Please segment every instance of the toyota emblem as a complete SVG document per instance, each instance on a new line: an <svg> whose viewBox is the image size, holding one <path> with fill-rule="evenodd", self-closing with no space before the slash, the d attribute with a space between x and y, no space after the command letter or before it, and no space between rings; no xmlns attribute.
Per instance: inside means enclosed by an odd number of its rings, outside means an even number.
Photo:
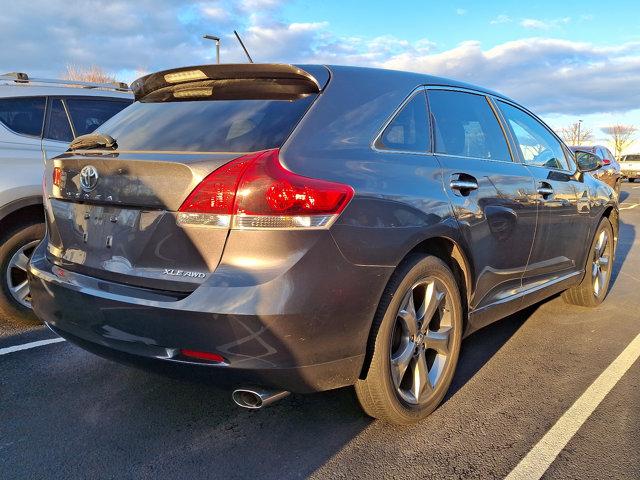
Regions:
<svg viewBox="0 0 640 480"><path fill-rule="evenodd" d="M80 184L82 188L85 192L89 192L93 190L97 185L99 176L96 168L92 165L88 165L83 167L80 173Z"/></svg>

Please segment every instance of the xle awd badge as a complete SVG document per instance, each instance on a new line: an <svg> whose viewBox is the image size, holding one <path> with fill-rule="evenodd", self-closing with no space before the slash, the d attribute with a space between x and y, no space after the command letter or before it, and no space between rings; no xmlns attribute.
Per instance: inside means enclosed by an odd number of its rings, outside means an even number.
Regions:
<svg viewBox="0 0 640 480"><path fill-rule="evenodd" d="M200 278L205 278L206 274L204 273L179 270L171 269L164 269L164 275L177 276L183 277Z"/></svg>
<svg viewBox="0 0 640 480"><path fill-rule="evenodd" d="M97 185L99 176L97 170L94 166L90 165L86 165L81 169L80 176L80 185L84 192L88 192L92 191Z"/></svg>

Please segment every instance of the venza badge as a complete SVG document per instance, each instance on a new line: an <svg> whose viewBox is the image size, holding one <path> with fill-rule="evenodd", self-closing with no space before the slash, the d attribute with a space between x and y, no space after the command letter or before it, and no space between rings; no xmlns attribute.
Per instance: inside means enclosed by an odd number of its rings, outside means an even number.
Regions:
<svg viewBox="0 0 640 480"><path fill-rule="evenodd" d="M99 176L96 168L92 165L88 165L83 167L80 173L80 183L81 187L85 192L89 192L93 190L97 185Z"/></svg>

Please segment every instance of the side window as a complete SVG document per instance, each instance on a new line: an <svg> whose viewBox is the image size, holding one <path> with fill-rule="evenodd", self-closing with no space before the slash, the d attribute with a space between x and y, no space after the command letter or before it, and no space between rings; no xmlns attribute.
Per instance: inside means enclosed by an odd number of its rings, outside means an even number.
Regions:
<svg viewBox="0 0 640 480"><path fill-rule="evenodd" d="M494 160L512 161L503 131L485 96L462 92L442 90L428 90L428 96L430 109L434 123L435 152L444 154Z"/></svg>
<svg viewBox="0 0 640 480"><path fill-rule="evenodd" d="M93 132L99 126L130 104L131 102L112 100L68 98L66 102L75 130L77 136L79 136Z"/></svg>
<svg viewBox="0 0 640 480"><path fill-rule="evenodd" d="M44 137L48 139L69 142L73 140L73 136L68 117L61 100L59 99L53 99L51 103L51 108Z"/></svg>
<svg viewBox="0 0 640 480"><path fill-rule="evenodd" d="M20 97L18 98L8 98L0 99L0 122L14 132L25 135L40 137L42 133L42 129L46 102L44 97Z"/></svg>
<svg viewBox="0 0 640 480"><path fill-rule="evenodd" d="M561 144L551 133L546 127L533 117L518 108L508 104L498 101L499 107L509 124L512 130L525 162L528 165L538 166L555 169L568 170L568 164Z"/></svg>
<svg viewBox="0 0 640 480"><path fill-rule="evenodd" d="M404 151L425 153L430 150L427 108L426 103L426 99L424 91L419 91L414 95L396 115L383 132L376 142L375 146L379 149Z"/></svg>

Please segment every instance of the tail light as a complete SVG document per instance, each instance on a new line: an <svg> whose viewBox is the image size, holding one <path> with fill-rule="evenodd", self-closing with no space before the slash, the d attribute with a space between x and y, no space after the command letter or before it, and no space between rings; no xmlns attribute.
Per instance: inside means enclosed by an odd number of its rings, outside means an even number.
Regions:
<svg viewBox="0 0 640 480"><path fill-rule="evenodd" d="M61 187L62 186L62 182L63 172L61 168L62 167L55 167L53 168L52 177L52 181L53 185L57 187Z"/></svg>
<svg viewBox="0 0 640 480"><path fill-rule="evenodd" d="M344 209L354 195L353 188L348 185L300 176L284 168L279 161L279 149L273 149L242 156L230 162L212 173L199 184L180 207L178 215L178 223L238 228L328 228Z"/></svg>
<svg viewBox="0 0 640 480"><path fill-rule="evenodd" d="M610 165L611 163L611 161L609 159L605 158L602 161L603 165Z"/></svg>

